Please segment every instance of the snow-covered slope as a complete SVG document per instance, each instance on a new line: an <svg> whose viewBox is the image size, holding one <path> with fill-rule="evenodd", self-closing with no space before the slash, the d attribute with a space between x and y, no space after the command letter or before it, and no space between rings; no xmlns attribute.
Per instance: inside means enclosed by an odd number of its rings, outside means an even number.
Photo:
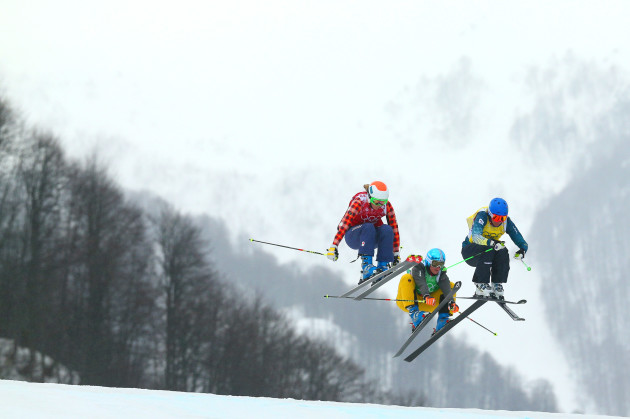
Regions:
<svg viewBox="0 0 630 419"><path fill-rule="evenodd" d="M40 384L1 380L0 385L0 416L5 419L22 418L89 418L93 419L108 418L149 418L153 419L168 418L221 418L232 419L245 418L272 419L298 417L302 419L328 418L379 418L394 417L398 418L449 419L521 418L534 419L581 419L612 418L608 416L567 414L555 414L531 412L486 411L474 409L452 409L410 408L406 407L295 400L288 399L254 398L205 394L79 386L52 384Z"/></svg>

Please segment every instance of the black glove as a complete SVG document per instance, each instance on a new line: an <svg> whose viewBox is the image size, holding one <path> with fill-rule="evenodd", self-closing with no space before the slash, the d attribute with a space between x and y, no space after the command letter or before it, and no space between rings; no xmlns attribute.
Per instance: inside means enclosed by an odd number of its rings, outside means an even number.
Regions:
<svg viewBox="0 0 630 419"><path fill-rule="evenodd" d="M525 249L520 249L515 253L514 258L517 259L523 259L525 255L526 251Z"/></svg>

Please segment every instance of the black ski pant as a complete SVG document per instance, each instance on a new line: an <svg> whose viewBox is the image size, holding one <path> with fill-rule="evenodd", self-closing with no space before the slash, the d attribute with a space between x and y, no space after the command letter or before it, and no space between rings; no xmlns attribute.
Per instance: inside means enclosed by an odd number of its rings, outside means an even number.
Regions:
<svg viewBox="0 0 630 419"><path fill-rule="evenodd" d="M509 254L506 247L498 251L494 250L486 252L490 247L473 243L463 244L461 254L464 259L475 256L465 262L470 266L475 267L475 271L473 275L473 282L478 283L489 283L491 279L493 283L506 283L510 267L509 264Z"/></svg>

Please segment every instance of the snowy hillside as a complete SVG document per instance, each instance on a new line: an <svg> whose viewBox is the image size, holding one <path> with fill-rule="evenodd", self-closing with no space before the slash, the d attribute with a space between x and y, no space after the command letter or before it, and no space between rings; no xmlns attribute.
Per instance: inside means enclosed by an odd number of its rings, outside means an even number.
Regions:
<svg viewBox="0 0 630 419"><path fill-rule="evenodd" d="M149 418L153 419L166 418L270 418L299 417L303 419L318 418L382 418L386 417L436 419L526 418L531 419L580 419L611 418L610 416L567 414L555 414L531 412L486 411L474 409L449 409L413 408L390 406L262 398L255 398L133 389L121 389L51 384L39 384L1 380L0 385L0 416L7 419L18 418Z"/></svg>

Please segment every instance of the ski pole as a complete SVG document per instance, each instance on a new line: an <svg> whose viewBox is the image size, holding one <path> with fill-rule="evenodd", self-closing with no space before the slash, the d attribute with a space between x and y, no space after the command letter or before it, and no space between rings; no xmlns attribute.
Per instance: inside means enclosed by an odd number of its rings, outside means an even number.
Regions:
<svg viewBox="0 0 630 419"><path fill-rule="evenodd" d="M362 299L371 300L389 301L398 302L396 301L405 302L410 302L423 303L426 301L422 300L411 300L397 299L381 298L377 298L365 297ZM324 298L340 298L353 299L356 297L352 296L340 296L324 295Z"/></svg>
<svg viewBox="0 0 630 419"><path fill-rule="evenodd" d="M494 332L489 329L473 319L469 317L466 317L470 320L479 326L496 336L497 336L497 333Z"/></svg>
<svg viewBox="0 0 630 419"><path fill-rule="evenodd" d="M493 247L490 247L490 248L486 250L475 255L471 256L456 263L443 269L443 271L445 271L461 263L480 255L489 251L493 250Z"/></svg>
<svg viewBox="0 0 630 419"><path fill-rule="evenodd" d="M288 246L272 243L257 240L250 238L249 241L254 242L271 245L286 248L314 254L321 255L326 255L323 253L317 252Z"/></svg>
<svg viewBox="0 0 630 419"><path fill-rule="evenodd" d="M522 258L520 259L523 264L527 269L527 271L531 271L531 267L530 267L526 264Z"/></svg>

